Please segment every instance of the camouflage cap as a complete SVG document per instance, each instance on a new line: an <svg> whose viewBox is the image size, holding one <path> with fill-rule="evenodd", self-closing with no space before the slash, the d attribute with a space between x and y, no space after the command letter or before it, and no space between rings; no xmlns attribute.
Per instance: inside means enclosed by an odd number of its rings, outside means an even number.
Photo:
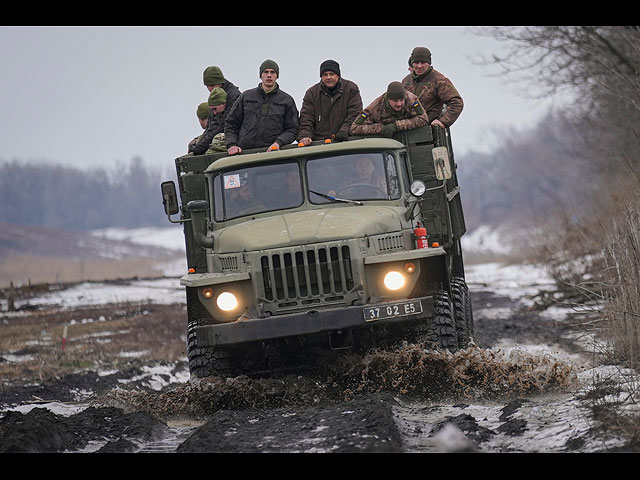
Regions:
<svg viewBox="0 0 640 480"><path fill-rule="evenodd" d="M208 102L204 102L200 104L199 105L196 112L198 118L202 120L207 119L209 114Z"/></svg>
<svg viewBox="0 0 640 480"><path fill-rule="evenodd" d="M208 98L208 106L215 106L220 105L226 103L227 98L227 94L221 87L215 87L211 92Z"/></svg>
<svg viewBox="0 0 640 480"><path fill-rule="evenodd" d="M222 84L225 80L222 72L220 68L216 66L210 66L205 69L203 73L203 77L204 85L209 85Z"/></svg>
<svg viewBox="0 0 640 480"><path fill-rule="evenodd" d="M425 47L415 47L412 52L409 58L409 65L416 62L428 63L431 64L431 53L429 49Z"/></svg>

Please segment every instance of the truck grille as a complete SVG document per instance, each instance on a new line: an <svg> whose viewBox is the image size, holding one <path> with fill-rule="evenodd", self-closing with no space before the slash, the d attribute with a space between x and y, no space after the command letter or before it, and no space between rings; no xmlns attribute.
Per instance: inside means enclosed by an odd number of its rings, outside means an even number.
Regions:
<svg viewBox="0 0 640 480"><path fill-rule="evenodd" d="M404 237L401 232L400 234L386 236L377 238L377 243L376 247L378 252L386 252L396 250L405 250Z"/></svg>
<svg viewBox="0 0 640 480"><path fill-rule="evenodd" d="M281 252L261 256L261 265L265 298L269 301L282 301L286 303L280 306L293 306L299 303L303 305L317 303L321 301L338 301L342 299L344 294L353 289L354 281L351 265L350 251L347 245L340 246L321 246Z"/></svg>

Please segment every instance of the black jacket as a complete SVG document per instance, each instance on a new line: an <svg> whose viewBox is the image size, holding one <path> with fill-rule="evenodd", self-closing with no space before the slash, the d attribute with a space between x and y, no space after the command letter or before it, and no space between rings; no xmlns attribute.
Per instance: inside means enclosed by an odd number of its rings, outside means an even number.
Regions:
<svg viewBox="0 0 640 480"><path fill-rule="evenodd" d="M225 139L227 147L238 146L244 149L267 147L276 142L281 146L290 144L296 139L298 127L298 111L293 98L278 87L277 83L275 89L265 95L261 86L243 92L234 105L225 122Z"/></svg>
<svg viewBox="0 0 640 480"><path fill-rule="evenodd" d="M221 87L227 94L227 98L225 111L221 114L215 115L211 109L209 113L207 127L197 143L189 151L194 153L196 155L200 155L205 153L209 147L215 135L224 131L224 127L225 121L234 104L241 94L240 89L231 82L225 80L225 82Z"/></svg>

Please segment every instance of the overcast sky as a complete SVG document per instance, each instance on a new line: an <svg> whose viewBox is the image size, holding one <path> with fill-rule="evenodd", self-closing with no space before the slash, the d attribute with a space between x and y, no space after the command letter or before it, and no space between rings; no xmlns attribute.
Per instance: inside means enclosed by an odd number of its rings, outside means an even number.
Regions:
<svg viewBox="0 0 640 480"><path fill-rule="evenodd" d="M147 165L173 168L173 160L186 152L187 142L202 132L195 115L197 105L207 100L208 92L202 81L202 72L209 65L219 65L227 79L244 91L259 84L258 66L267 58L275 60L280 66L279 88L292 95L299 109L306 89L319 81L319 64L326 59L334 59L340 64L343 77L359 84L365 107L385 90L390 81L401 80L407 73L407 60L413 47L426 45L431 51L434 68L450 78L465 100L464 112L451 129L455 153L463 153L475 147L486 149L493 145L485 134L487 126L524 128L531 125L547 111L551 102L530 101L516 94L516 87L491 77L486 70L475 63L479 58L505 48L495 40L479 36L462 27L282 27L0 27L0 160L43 161L81 167L107 166L127 162L139 155Z"/></svg>

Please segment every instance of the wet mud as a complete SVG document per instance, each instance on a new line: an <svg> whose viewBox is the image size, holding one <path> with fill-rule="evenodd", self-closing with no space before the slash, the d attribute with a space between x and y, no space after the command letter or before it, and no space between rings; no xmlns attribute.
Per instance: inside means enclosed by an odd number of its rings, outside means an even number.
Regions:
<svg viewBox="0 0 640 480"><path fill-rule="evenodd" d="M513 314L501 320L483 318L482 313L476 314L477 345L455 353L427 351L420 346L408 345L398 349L373 351L364 356L348 355L318 371L275 378L218 377L197 381L186 381L155 390L135 380L144 365L137 365L105 375L90 371L65 375L48 382L31 385L2 385L0 404L23 407L0 413L0 452L89 452L112 453L145 452L213 452L218 453L295 452L525 451L508 443L532 430L532 422L520 413L526 408L536 408L537 396L571 393L578 383L576 366L548 355L533 355L522 352L507 354L492 348L505 338L529 342L561 344L569 350L580 350L562 334L565 326L539 318L538 311L514 308L513 302L486 292L474 292L474 309L481 313L483 303L500 304L514 309ZM580 437L593 434L589 428L554 449L562 451L580 451L586 443ZM83 406L80 412L55 413L41 405L55 401ZM188 368L183 360L177 360L171 368L184 372ZM491 414L477 406L491 405Z"/></svg>

